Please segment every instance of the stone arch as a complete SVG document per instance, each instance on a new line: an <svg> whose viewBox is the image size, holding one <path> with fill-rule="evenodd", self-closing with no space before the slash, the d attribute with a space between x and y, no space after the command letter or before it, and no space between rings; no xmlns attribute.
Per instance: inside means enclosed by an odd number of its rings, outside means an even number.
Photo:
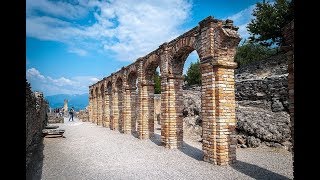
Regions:
<svg viewBox="0 0 320 180"><path fill-rule="evenodd" d="M137 90L137 86L138 74L136 70L135 69L130 71L129 71L127 79L129 95L128 99L130 107L130 110L128 110L127 118L129 118L131 122L131 133L134 135L136 135L137 131L137 107L138 109L137 101L138 103L137 96L138 98Z"/></svg>
<svg viewBox="0 0 320 180"><path fill-rule="evenodd" d="M149 122L154 123L153 110L153 95L154 91L153 82L153 77L154 71L160 64L161 82L161 140L164 146L168 148L178 148L182 146L183 139L182 112L179 108L181 105L181 87L183 79L182 75L183 65L187 57L195 49L200 59L202 88L201 89L201 104L202 108L201 112L203 131L203 144L204 160L211 163L221 165L229 164L235 162L236 156L236 143L234 135L234 131L236 122L235 115L234 72L236 65L234 58L237 46L240 40L237 30L238 28L234 26L231 20L221 21L210 16L199 22L198 26L186 32L168 43L162 44L158 49L139 59L134 63L109 76L112 81L112 113L111 117L113 124L111 129L118 129L114 125L122 129L122 102L124 99L125 105L125 115L129 110L128 98L130 83L127 79L132 78L131 69L136 66L138 82L138 114L137 118L138 122L138 138L143 139L151 137L154 134ZM97 94L98 93L94 92L93 107L94 121L96 120ZM91 87L96 90L98 83ZM125 90L125 99L122 98Z"/></svg>
<svg viewBox="0 0 320 180"><path fill-rule="evenodd" d="M143 63L144 80L145 83L149 83L152 84L153 82L153 78L155 71L158 68L156 67L160 67L160 57L155 53L153 53L144 59L146 60Z"/></svg>
<svg viewBox="0 0 320 180"><path fill-rule="evenodd" d="M142 63L142 72L141 83L139 87L139 106L141 109L140 113L139 111L138 124L138 129L139 135L138 133L139 138L143 139L152 137L154 134L154 123L155 119L154 114L154 77L156 70L160 65L160 58L156 50L145 57Z"/></svg>
<svg viewBox="0 0 320 180"><path fill-rule="evenodd" d="M178 38L164 45L163 49L165 50L161 60L161 67L163 67L161 77L161 109L166 109L167 113L161 112L161 140L163 145L168 148L181 148L183 144L183 100L182 87L184 79L183 74L183 70L185 62L187 58L191 52L196 51L200 58L200 54L197 49L197 38L195 34L197 34L197 28L193 28L188 34Z"/></svg>

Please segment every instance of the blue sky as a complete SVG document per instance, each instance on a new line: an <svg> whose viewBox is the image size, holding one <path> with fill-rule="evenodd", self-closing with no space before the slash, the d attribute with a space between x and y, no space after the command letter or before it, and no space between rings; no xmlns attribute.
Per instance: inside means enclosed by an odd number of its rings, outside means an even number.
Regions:
<svg viewBox="0 0 320 180"><path fill-rule="evenodd" d="M84 0L26 0L26 75L33 91L42 91L45 95L64 94L82 94L88 92L88 86L118 70L123 66L127 66L138 58L145 55L154 50L163 43L171 40L199 24L198 22L210 15L218 19L232 19L239 28L238 32L242 38L248 38L248 33L245 27L252 17L251 13L256 2L261 2L262 0L158 0L114 0L106 1ZM197 61L198 55L194 52L189 55L185 64L184 73L191 62Z"/></svg>

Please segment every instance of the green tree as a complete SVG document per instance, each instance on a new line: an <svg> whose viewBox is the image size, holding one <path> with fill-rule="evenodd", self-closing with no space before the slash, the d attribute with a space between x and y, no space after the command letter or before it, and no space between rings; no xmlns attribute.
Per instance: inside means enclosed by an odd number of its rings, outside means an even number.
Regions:
<svg viewBox="0 0 320 180"><path fill-rule="evenodd" d="M277 52L276 48L272 48L266 47L262 45L255 43L248 43L244 42L243 45L242 45L237 48L237 52L235 56L235 61L238 63L239 67L252 62L262 60L276 54Z"/></svg>
<svg viewBox="0 0 320 180"><path fill-rule="evenodd" d="M196 63L192 63L192 61L187 71L187 74L185 76L185 81L187 81L187 84L190 85L196 85L194 84L200 85L201 83L201 76L200 67L200 63L199 58Z"/></svg>
<svg viewBox="0 0 320 180"><path fill-rule="evenodd" d="M160 78L159 73L160 72L156 71L154 77L154 84L155 82L154 87L154 93L156 94L160 94L161 92L161 76Z"/></svg>
<svg viewBox="0 0 320 180"><path fill-rule="evenodd" d="M283 37L282 33L283 27L289 23L290 21L294 19L294 9L293 11L294 4L294 0L277 0L273 3L265 2L265 1L257 3L255 8L252 14L255 18L251 20L251 21L247 26L247 30L249 31L250 35L249 39L251 42L255 42L265 46L277 45L281 45L283 41Z"/></svg>

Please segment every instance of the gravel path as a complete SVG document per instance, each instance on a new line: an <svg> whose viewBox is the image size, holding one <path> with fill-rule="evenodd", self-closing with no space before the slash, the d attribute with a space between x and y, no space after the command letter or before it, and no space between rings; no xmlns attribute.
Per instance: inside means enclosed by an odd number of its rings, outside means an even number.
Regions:
<svg viewBox="0 0 320 180"><path fill-rule="evenodd" d="M61 128L66 130L64 134L65 138L44 138L44 155L42 173L42 179L46 180L53 179L73 179L77 180L102 179L123 179L127 180L136 179L144 179L148 180L159 179L243 179L293 179L293 173L292 160L290 152L283 150L276 150L272 148L241 149L237 149L237 156L238 162L231 166L218 166L202 161L202 156L201 143L195 142L185 139L184 149L180 150L176 149L172 150L167 149L159 145L160 132L157 129L155 138L151 140L140 140L128 134L122 134L117 131L112 131L108 128L101 127L89 122L81 122L76 119L75 122L70 122L65 118L65 124L57 124Z"/></svg>

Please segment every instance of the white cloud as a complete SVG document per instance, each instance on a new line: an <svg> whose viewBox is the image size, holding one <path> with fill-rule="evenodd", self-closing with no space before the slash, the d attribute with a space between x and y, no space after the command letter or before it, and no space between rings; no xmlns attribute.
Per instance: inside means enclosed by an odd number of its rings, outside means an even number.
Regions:
<svg viewBox="0 0 320 180"><path fill-rule="evenodd" d="M226 18L224 19L230 19L234 21L234 25L238 26L239 28L238 32L243 40L248 38L249 37L249 33L246 28L246 27L252 18L253 19L252 13L254 8L255 8L255 5L251 5L245 9L233 15Z"/></svg>
<svg viewBox="0 0 320 180"><path fill-rule="evenodd" d="M88 93L88 86L100 80L96 77L92 76L77 76L69 78L64 77L54 78L53 78L49 76L46 77L40 73L37 69L33 68L31 68L27 70L27 77L28 81L31 85L32 89L35 90L42 91L45 95L64 94L79 94Z"/></svg>
<svg viewBox="0 0 320 180"><path fill-rule="evenodd" d="M58 1L40 0L26 0L26 8L27 14L30 14L37 13L36 11L47 14L52 16L57 17L72 19L77 19L77 18L86 16L88 13L88 8L86 5L86 1L81 0L79 1L75 0L66 2L62 1Z"/></svg>
<svg viewBox="0 0 320 180"><path fill-rule="evenodd" d="M38 70L34 68L31 68L27 70L26 75L28 78L33 78L43 80L45 80L45 77L42 75L41 74Z"/></svg>
<svg viewBox="0 0 320 180"><path fill-rule="evenodd" d="M167 0L152 0L136 1L126 0L105 2L107 1L80 1L78 5L73 5L63 2L53 2L46 0L41 0L31 1L27 0L27 36L45 40L59 41L67 44L71 47L69 51L80 55L86 55L83 49L96 52L112 52L117 60L133 61L137 58L145 55L156 48L164 42L170 40L180 34L183 31L179 28L190 15L191 5L189 1L185 0L179 0L175 1ZM81 25L69 20L80 18L86 16L89 12L94 14L95 23L89 26ZM37 10L45 14L42 16L37 15Z"/></svg>

